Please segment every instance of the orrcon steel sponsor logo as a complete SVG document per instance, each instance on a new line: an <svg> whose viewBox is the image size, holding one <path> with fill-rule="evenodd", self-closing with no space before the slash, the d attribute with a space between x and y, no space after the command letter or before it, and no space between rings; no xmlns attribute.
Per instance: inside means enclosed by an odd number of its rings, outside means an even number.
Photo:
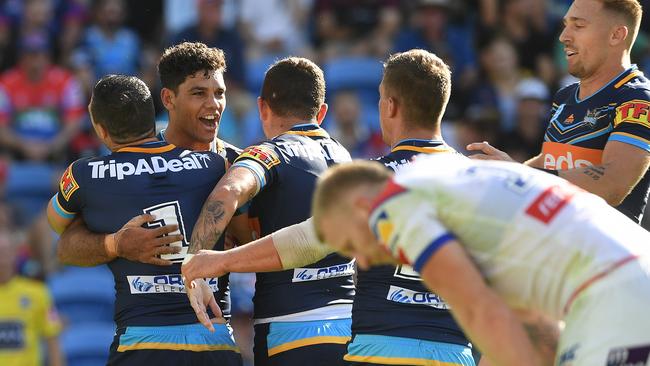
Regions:
<svg viewBox="0 0 650 366"><path fill-rule="evenodd" d="M321 280L338 277L353 275L354 273L354 259L351 262L343 264L320 268L295 268L292 282L300 282Z"/></svg>
<svg viewBox="0 0 650 366"><path fill-rule="evenodd" d="M158 275L154 276L148 275L132 275L126 277L129 284L131 294L169 293L185 293L185 286L183 282L181 274L173 274L169 275ZM218 291L218 278L208 278L206 280L213 292Z"/></svg>
<svg viewBox="0 0 650 366"><path fill-rule="evenodd" d="M444 300L434 293L424 292L419 292L391 285L388 293L386 299L395 302L407 304L425 305L440 309L449 309L449 306L444 301Z"/></svg>

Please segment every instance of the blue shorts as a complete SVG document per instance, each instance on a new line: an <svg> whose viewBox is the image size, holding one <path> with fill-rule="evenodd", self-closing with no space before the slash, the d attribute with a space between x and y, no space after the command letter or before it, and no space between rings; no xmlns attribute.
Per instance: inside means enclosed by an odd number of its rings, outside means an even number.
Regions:
<svg viewBox="0 0 650 366"><path fill-rule="evenodd" d="M475 362L472 356L472 349L468 346L407 338L377 335L356 335L348 347L348 351L344 358L351 365L428 365L451 366L475 366Z"/></svg>
<svg viewBox="0 0 650 366"><path fill-rule="evenodd" d="M343 356L346 351L346 345L350 339L351 329L351 319L339 319L335 320L327 320L296 322L278 322L255 325L255 342L254 346L255 366L283 365L290 366L314 365L312 366L344 365Z"/></svg>
<svg viewBox="0 0 650 366"><path fill-rule="evenodd" d="M225 324L213 324L216 332L212 333L200 324L165 326L139 326L122 328L117 330L110 352L108 365L132 366L145 365L165 366L196 365L211 365L242 366L242 360L239 350L235 344L230 326Z"/></svg>

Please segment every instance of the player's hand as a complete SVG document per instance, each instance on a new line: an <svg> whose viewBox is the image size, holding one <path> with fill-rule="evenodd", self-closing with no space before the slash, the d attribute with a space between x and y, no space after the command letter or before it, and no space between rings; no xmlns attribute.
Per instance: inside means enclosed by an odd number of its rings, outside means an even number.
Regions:
<svg viewBox="0 0 650 366"><path fill-rule="evenodd" d="M182 274L187 282L196 279L220 277L226 273L223 267L223 259L224 252L220 251L206 250L201 250L196 254L187 262L182 265L181 270Z"/></svg>
<svg viewBox="0 0 650 366"><path fill-rule="evenodd" d="M515 160L511 158L508 154L490 145L488 142L484 141L485 142L472 143L467 145L466 149L470 151L479 151L483 154L477 154L468 156L473 159L484 160L497 160L514 162Z"/></svg>
<svg viewBox="0 0 650 366"><path fill-rule="evenodd" d="M142 227L143 224L155 220L154 216L149 214L144 214L133 218L122 227L119 231L114 234L117 255L128 260L157 265L168 266L174 264L170 261L159 258L160 255L167 254L177 254L182 248L169 246L172 243L183 239L182 235L166 235L178 229L177 225L170 225L154 228L146 228Z"/></svg>
<svg viewBox="0 0 650 366"><path fill-rule="evenodd" d="M216 318L222 318L222 312L217 304L212 290L203 278L190 281L184 279L186 292L192 307L200 323L213 333L215 330L213 324L207 312L207 307L209 306Z"/></svg>

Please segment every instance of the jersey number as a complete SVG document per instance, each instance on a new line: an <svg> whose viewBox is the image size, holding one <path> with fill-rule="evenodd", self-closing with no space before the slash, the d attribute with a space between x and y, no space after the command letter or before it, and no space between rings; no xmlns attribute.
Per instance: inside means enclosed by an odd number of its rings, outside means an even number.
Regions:
<svg viewBox="0 0 650 366"><path fill-rule="evenodd" d="M418 281L422 281L422 280L419 275L411 266L405 265L398 265L395 270L394 277L396 277L404 279Z"/></svg>
<svg viewBox="0 0 650 366"><path fill-rule="evenodd" d="M150 214L154 216L155 220L146 224L148 228L153 228L171 225L177 225L178 229L170 233L171 235L175 235L179 234L183 236L183 240L174 242L168 245L181 248L180 252L176 254L167 254L161 255L161 259L169 260L175 262L181 262L187 253L189 244L186 240L186 235L180 205L178 201L171 201L148 207L142 210L146 214Z"/></svg>

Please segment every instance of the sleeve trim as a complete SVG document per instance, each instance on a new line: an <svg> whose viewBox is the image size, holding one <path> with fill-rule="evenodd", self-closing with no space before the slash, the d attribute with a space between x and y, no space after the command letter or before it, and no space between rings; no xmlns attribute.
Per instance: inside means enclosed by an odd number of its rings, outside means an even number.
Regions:
<svg viewBox="0 0 650 366"><path fill-rule="evenodd" d="M628 133L620 132L613 132L610 136L609 141L617 141L632 145L640 148L650 153L650 141L638 136L633 135Z"/></svg>
<svg viewBox="0 0 650 366"><path fill-rule="evenodd" d="M240 167L245 168L252 172L256 179L257 183L257 188L255 194L259 193L262 188L266 186L267 182L264 168L258 163L252 160L241 160L237 161L232 165L231 169L236 167Z"/></svg>
<svg viewBox="0 0 650 366"><path fill-rule="evenodd" d="M450 241L455 239L454 235L450 233L445 233L434 240L423 250L415 261L413 265L414 270L419 273L424 265L433 254L444 245Z"/></svg>
<svg viewBox="0 0 650 366"><path fill-rule="evenodd" d="M52 206L57 214L62 217L66 219L70 219L74 218L76 214L72 212L66 210L59 204L58 199L58 193L57 193L52 197L51 202L52 200Z"/></svg>

